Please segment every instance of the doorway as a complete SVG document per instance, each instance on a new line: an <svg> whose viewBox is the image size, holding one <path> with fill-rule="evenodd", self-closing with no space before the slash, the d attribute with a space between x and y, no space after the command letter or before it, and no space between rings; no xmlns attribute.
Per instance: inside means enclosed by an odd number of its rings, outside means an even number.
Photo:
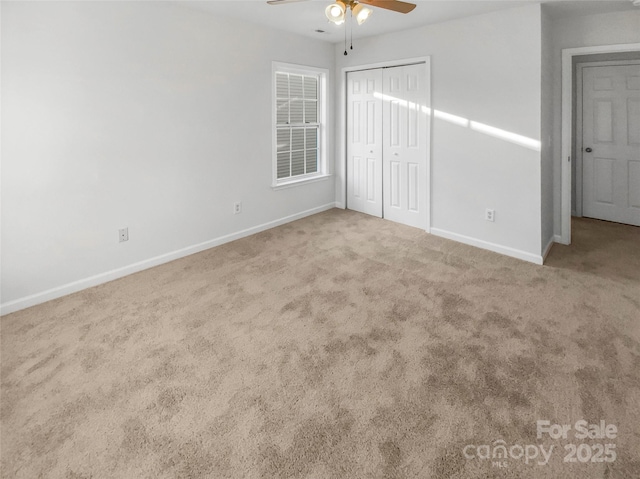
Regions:
<svg viewBox="0 0 640 479"><path fill-rule="evenodd" d="M576 83L577 89L576 122L575 215L632 225L640 227L640 60L577 63L576 67Z"/></svg>
<svg viewBox="0 0 640 479"><path fill-rule="evenodd" d="M562 132L560 165L560 230L556 230L555 241L559 243L567 245L571 244L572 197L574 197L575 189L572 183L575 155L573 148L575 141L574 121L575 115L574 109L575 105L575 89L573 72L575 59L580 56L621 53L640 52L640 42L628 44L608 45L587 47L569 48L562 50L562 94L561 116L562 120L561 127Z"/></svg>
<svg viewBox="0 0 640 479"><path fill-rule="evenodd" d="M429 230L429 133L430 121L428 64L423 62L349 71L346 75L346 208L422 229Z"/></svg>

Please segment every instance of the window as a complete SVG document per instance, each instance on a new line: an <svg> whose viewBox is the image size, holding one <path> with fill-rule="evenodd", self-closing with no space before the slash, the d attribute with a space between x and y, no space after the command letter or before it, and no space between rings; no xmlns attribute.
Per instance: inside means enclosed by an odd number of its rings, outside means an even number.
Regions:
<svg viewBox="0 0 640 479"><path fill-rule="evenodd" d="M313 68L274 63L275 110L274 145L274 186L296 183L326 176L324 154L324 119L325 115L324 96L326 77L326 71Z"/></svg>

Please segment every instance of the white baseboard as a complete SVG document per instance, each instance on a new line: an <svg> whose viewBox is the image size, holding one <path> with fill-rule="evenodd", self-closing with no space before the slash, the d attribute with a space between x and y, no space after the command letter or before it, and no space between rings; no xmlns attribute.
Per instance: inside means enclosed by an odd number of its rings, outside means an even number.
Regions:
<svg viewBox="0 0 640 479"><path fill-rule="evenodd" d="M491 251L519 259L536 264L541 265L543 264L543 258L541 255L537 255L513 248L500 245L444 230L431 227L431 234L455 241Z"/></svg>
<svg viewBox="0 0 640 479"><path fill-rule="evenodd" d="M546 259L546 258L551 250L552 247L555 241L555 236L552 236L549 240L543 251L542 257L543 259L543 263Z"/></svg>
<svg viewBox="0 0 640 479"><path fill-rule="evenodd" d="M0 304L0 315L4 315L36 305L123 277L150 268L206 250L214 247L276 227L299 219L331 209L335 207L335 202L324 205L237 232L184 248L119 268L53 288L45 291Z"/></svg>
<svg viewBox="0 0 640 479"><path fill-rule="evenodd" d="M563 235L556 234L553 238L554 242L557 243L565 245L569 245L570 243L569 241L565 241L562 236Z"/></svg>

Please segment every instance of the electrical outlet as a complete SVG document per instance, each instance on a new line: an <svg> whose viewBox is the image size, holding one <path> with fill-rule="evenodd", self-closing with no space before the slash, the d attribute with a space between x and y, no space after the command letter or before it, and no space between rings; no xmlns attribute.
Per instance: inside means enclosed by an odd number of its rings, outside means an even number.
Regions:
<svg viewBox="0 0 640 479"><path fill-rule="evenodd" d="M122 229L119 229L119 242L124 242L129 240L128 229L128 227L126 227Z"/></svg>
<svg viewBox="0 0 640 479"><path fill-rule="evenodd" d="M485 214L485 218L487 221L494 222L495 220L495 210L491 209L486 209Z"/></svg>
<svg viewBox="0 0 640 479"><path fill-rule="evenodd" d="M235 202L234 204L234 208L233 210L234 214L240 214L242 211L242 203L240 202Z"/></svg>

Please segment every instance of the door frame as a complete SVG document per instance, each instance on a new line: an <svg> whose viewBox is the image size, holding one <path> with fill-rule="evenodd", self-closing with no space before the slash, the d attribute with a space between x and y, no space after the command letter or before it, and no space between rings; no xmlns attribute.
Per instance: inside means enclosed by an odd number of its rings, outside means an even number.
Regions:
<svg viewBox="0 0 640 479"><path fill-rule="evenodd" d="M572 214L577 217L582 217L583 206L582 202L583 198L583 146L582 142L583 134L583 90L582 85L584 68L596 67L617 66L640 65L640 60L610 60L607 61L580 62L575 65L576 69L575 73L576 77L576 95L575 99L576 103L575 135L575 160L576 164L575 177L575 187L576 207Z"/></svg>
<svg viewBox="0 0 640 479"><path fill-rule="evenodd" d="M339 201L336 202L337 207L346 208L347 198L347 137L346 133L347 125L347 73L357 71L384 68L398 67L416 64L423 64L427 81L426 106L426 118L427 140L426 166L425 171L427 188L425 202L426 226L425 231L430 234L431 228L431 201L432 191L431 176L432 126L431 89L431 56L425 56L360 65L342 68L340 73L342 86L340 90L339 125L338 153L337 158L340 163L336 167L336 172L340 172L342 179L342 184L336 186L336 191L342 195L343 202Z"/></svg>
<svg viewBox="0 0 640 479"><path fill-rule="evenodd" d="M572 177L572 145L574 141L573 122L574 91L573 84L573 71L572 64L574 56L605 53L631 52L640 51L640 43L605 45L562 49L562 62L561 79L562 83L561 98L561 164L561 179L560 183L561 201L560 209L561 225L560 233L555 235L555 242L567 245L571 244L572 187L571 183Z"/></svg>

